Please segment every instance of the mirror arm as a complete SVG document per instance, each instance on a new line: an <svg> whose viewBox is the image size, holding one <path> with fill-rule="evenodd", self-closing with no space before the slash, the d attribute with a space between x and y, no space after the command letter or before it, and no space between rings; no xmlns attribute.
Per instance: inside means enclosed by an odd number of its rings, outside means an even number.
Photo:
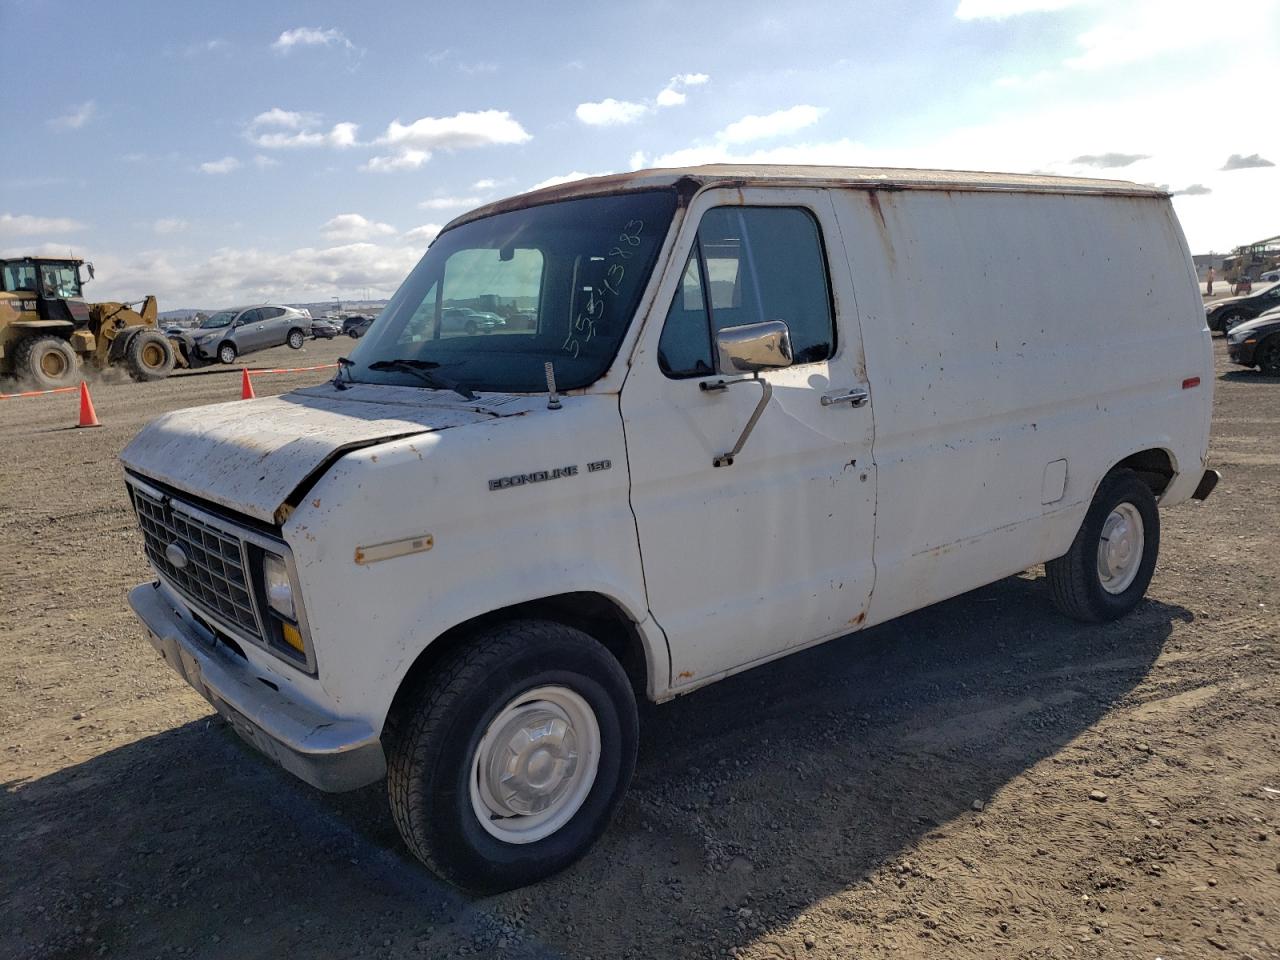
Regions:
<svg viewBox="0 0 1280 960"><path fill-rule="evenodd" d="M735 458L741 452L772 397L772 387L769 381L761 378L757 372L752 377L730 381L722 380L711 383L702 382L698 385L703 392L723 391L736 384L749 383L758 383L762 390L761 397L732 449L713 458L713 467L733 466Z"/></svg>

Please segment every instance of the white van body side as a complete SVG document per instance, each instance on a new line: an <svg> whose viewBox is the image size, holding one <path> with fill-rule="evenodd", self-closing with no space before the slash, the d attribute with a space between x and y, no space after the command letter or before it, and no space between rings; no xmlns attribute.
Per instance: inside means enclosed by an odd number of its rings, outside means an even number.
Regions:
<svg viewBox="0 0 1280 960"><path fill-rule="evenodd" d="M1168 506L1187 499L1201 478L1207 456L1213 358L1189 255L1167 198L951 191L840 190L835 195L863 331L876 428L875 459L879 475L875 553L876 583L867 621L874 624L1020 571L1066 553L1103 475L1127 457L1145 450L1163 450L1176 474L1161 499Z"/></svg>

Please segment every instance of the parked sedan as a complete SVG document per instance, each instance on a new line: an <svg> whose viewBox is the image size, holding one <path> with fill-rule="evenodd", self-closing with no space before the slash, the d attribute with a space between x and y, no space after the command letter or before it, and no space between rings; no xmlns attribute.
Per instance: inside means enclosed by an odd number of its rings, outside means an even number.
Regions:
<svg viewBox="0 0 1280 960"><path fill-rule="evenodd" d="M441 332L473 334L480 332L490 332L506 326L506 320L494 313L479 311L469 308L445 308L441 316Z"/></svg>
<svg viewBox="0 0 1280 960"><path fill-rule="evenodd" d="M342 331L341 327L337 321L326 318L312 319L311 334L314 339L333 339L339 335Z"/></svg>
<svg viewBox="0 0 1280 960"><path fill-rule="evenodd" d="M354 339L360 338L367 332L373 321L374 317L363 315L352 315L345 318L342 325L342 332Z"/></svg>
<svg viewBox="0 0 1280 960"><path fill-rule="evenodd" d="M307 314L294 308L277 305L258 305L218 311L203 321L199 327L186 331L172 339L178 343L189 365L196 366L201 362L217 360L225 364L233 363L238 356L286 344L295 349L301 349L311 332L313 321Z"/></svg>
<svg viewBox="0 0 1280 960"><path fill-rule="evenodd" d="M1232 362L1244 366L1257 366L1265 375L1280 376L1280 306L1264 313L1256 318L1236 325L1227 334L1228 353Z"/></svg>
<svg viewBox="0 0 1280 960"><path fill-rule="evenodd" d="M1271 309L1280 305L1280 283L1271 283L1257 287L1248 295L1225 298L1205 305L1207 326L1212 330L1227 332L1240 323L1250 320Z"/></svg>

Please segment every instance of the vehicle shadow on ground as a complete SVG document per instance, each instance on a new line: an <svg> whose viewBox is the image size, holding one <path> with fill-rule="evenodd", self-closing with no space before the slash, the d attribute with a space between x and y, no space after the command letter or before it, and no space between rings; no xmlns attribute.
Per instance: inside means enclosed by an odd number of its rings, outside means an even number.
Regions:
<svg viewBox="0 0 1280 960"><path fill-rule="evenodd" d="M0 801L0 904L10 921L0 933L0 956L152 956L170 948L210 957L480 954L503 956L704 956L762 940L819 900L877 875L929 833L968 811L1087 729L1144 679L1176 622L1193 619L1186 609L1149 600L1119 624L1083 627L1053 613L1044 581L1021 576L752 671L666 705L645 708L639 764L633 788L615 824L581 864L531 889L485 899L469 898L440 883L408 857L398 840L380 786L336 797L318 794L261 760L213 717L150 737L33 782L5 785ZM749 900L757 920L744 922L740 910Z"/></svg>
<svg viewBox="0 0 1280 960"><path fill-rule="evenodd" d="M1219 375L1219 380L1235 383L1256 383L1273 384L1280 383L1280 377L1265 374L1255 369L1239 369L1227 371Z"/></svg>

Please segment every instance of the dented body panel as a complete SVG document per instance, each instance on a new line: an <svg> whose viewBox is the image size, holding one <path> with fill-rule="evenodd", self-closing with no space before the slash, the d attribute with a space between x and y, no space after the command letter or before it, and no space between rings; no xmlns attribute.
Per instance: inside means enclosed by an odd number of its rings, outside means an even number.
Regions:
<svg viewBox="0 0 1280 960"><path fill-rule="evenodd" d="M452 227L505 210L577 197L667 187L681 197L651 276L613 362L594 384L562 396L481 393L473 400L427 387L324 384L277 398L172 412L151 423L122 454L129 472L280 540L304 611L311 672L260 646L246 646L240 669L269 683L307 715L328 716L338 729L381 731L398 692L438 639L537 600L582 596L617 613L638 649L636 684L657 702L802 648L900 615L1062 555L1072 542L1095 490L1109 470L1137 455L1159 480L1165 507L1189 498L1205 475L1212 379L1211 350L1189 255L1166 194L1142 186L1108 181L949 172L715 166L597 178L505 200L457 218ZM817 226L835 326L832 355L747 377L718 371L672 378L659 360L662 335L703 216L734 206L803 209ZM749 422L753 429L736 459L722 459ZM742 300L710 274L731 310Z"/></svg>

